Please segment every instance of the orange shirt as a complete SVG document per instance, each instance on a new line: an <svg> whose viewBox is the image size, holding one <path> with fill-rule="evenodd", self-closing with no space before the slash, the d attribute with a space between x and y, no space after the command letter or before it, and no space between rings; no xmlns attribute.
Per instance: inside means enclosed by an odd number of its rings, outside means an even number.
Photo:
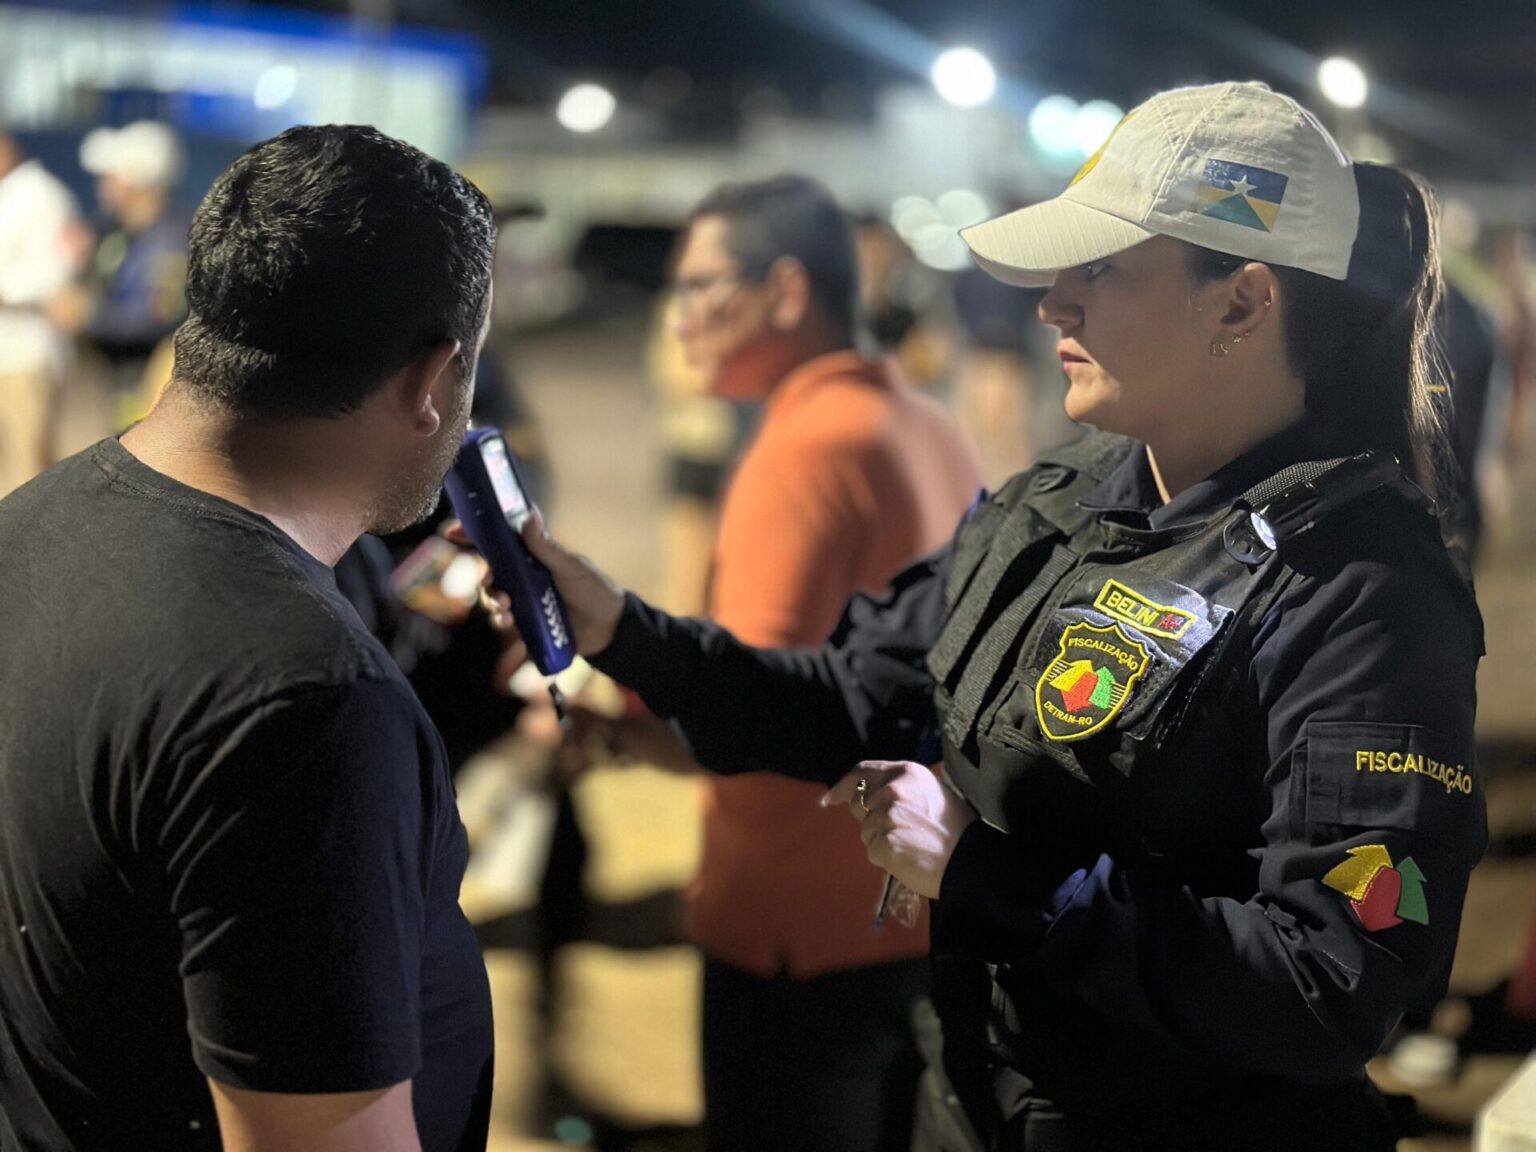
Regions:
<svg viewBox="0 0 1536 1152"><path fill-rule="evenodd" d="M709 614L743 641L760 647L818 647L828 638L854 592L880 592L907 564L947 543L977 491L981 474L973 452L943 408L904 385L891 364L868 361L852 350L812 359L785 378L767 399L758 436L745 454L726 494L714 561ZM821 810L822 787L763 773L713 780L706 801L703 859L690 904L690 933L707 953L739 968L767 976L785 970L799 978L921 955L928 946L926 913L914 931L890 920L878 934L872 920L885 874L871 864L847 810Z"/></svg>

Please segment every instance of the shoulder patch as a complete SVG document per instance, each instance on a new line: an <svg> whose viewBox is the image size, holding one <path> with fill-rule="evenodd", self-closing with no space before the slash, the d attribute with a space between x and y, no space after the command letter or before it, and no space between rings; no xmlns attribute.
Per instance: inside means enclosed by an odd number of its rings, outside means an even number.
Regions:
<svg viewBox="0 0 1536 1152"><path fill-rule="evenodd" d="M1424 890L1427 879L1410 856L1394 866L1387 848L1379 844L1367 844L1348 849L1348 859L1338 864L1321 878L1324 885L1347 896L1358 920L1367 931L1374 932L1392 927L1406 920L1426 925L1430 922Z"/></svg>
<svg viewBox="0 0 1536 1152"><path fill-rule="evenodd" d="M1127 636L1118 624L1100 628L1082 621L1067 626L1059 639L1057 656L1047 665L1035 688L1036 712L1043 736L1059 743L1080 739L1103 729L1122 710L1151 661L1148 648Z"/></svg>

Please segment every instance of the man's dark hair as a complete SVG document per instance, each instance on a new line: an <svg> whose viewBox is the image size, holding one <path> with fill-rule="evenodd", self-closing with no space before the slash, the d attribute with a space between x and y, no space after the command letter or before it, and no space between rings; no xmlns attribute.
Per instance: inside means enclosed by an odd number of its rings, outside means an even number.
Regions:
<svg viewBox="0 0 1536 1152"><path fill-rule="evenodd" d="M858 274L852 230L849 219L825 187L812 179L784 174L764 181L725 184L714 190L690 213L689 224L707 217L721 217L726 223L726 245L748 279L761 281L776 260L790 256L805 267L815 303L832 323L851 331L855 326L858 304Z"/></svg>
<svg viewBox="0 0 1536 1152"><path fill-rule="evenodd" d="M187 294L190 314L175 337L175 377L179 384L229 406L281 417L339 415L355 410L382 381L436 342L459 340L465 365L473 355L487 303L494 244L492 208L482 193L445 164L368 126L295 127L250 149L217 179L190 224Z"/></svg>

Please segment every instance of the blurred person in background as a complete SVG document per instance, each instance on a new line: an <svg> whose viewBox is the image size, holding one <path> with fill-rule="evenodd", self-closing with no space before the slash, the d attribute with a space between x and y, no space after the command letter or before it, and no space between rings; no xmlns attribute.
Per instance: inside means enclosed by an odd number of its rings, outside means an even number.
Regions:
<svg viewBox="0 0 1536 1152"><path fill-rule="evenodd" d="M1445 362L1448 391L1443 399L1444 418L1451 435L1454 468L1458 497L1452 509L1451 535L1465 555L1469 568L1477 555L1483 532L1482 495L1479 484L1485 450L1491 444L1485 426L1499 352L1492 321L1465 293L1447 279L1437 326Z"/></svg>
<svg viewBox="0 0 1536 1152"><path fill-rule="evenodd" d="M663 519L664 569L660 602L679 614L698 615L707 611L708 592L722 491L757 421L759 402L730 399L711 392L707 375L688 359L679 334L676 301L668 296L657 309L647 349L647 376L659 396L662 408L661 432L666 460L666 492Z"/></svg>
<svg viewBox="0 0 1536 1152"><path fill-rule="evenodd" d="M26 158L14 136L0 126L0 498L54 462L62 383L71 356L68 342L46 315L50 302L66 290L86 258L91 238L69 190L36 160Z"/></svg>
<svg viewBox="0 0 1536 1152"><path fill-rule="evenodd" d="M881 351L897 360L907 380L925 391L936 391L948 371L953 350L946 284L944 278L923 267L893 226L877 215L863 215L856 221L855 242L859 268L860 304L870 336Z"/></svg>
<svg viewBox="0 0 1536 1152"><path fill-rule="evenodd" d="M151 359L186 315L187 220L174 206L173 195L185 168L185 151L179 136L167 124L140 120L121 128L97 128L85 136L80 149L80 165L95 177L99 207L112 228L102 235L88 281L56 301L51 312L61 327L80 336L107 360L117 428L143 415L153 403L155 385L146 379Z"/></svg>
<svg viewBox="0 0 1536 1152"><path fill-rule="evenodd" d="M1056 381L1059 366L1053 332L1035 315L1041 292L1003 283L973 265L958 272L954 282L954 306L960 332L960 347L956 357L952 403L958 422L977 445L988 487L996 487L1034 462L1042 449L1059 445L1082 433L1064 414Z"/></svg>
<svg viewBox="0 0 1536 1152"><path fill-rule="evenodd" d="M457 897L468 854L439 736L394 662L338 591L332 567L363 532L393 533L431 513L468 421L472 379L487 325L494 229L486 199L445 165L367 127L294 128L248 151L216 181L195 216L190 240L189 317L177 333L175 377L153 413L126 433L62 462L0 504L0 928L0 1146L47 1152L135 1149L329 1152L478 1152L485 1147L491 1091L492 1027L486 971Z"/></svg>
<svg viewBox="0 0 1536 1152"><path fill-rule="evenodd" d="M751 648L714 623L667 618L556 544L536 517L524 537L555 576L581 653L681 728L699 762L724 773L779 771L833 785L824 802L848 808L872 862L934 901L934 1001L943 1024L920 1105L920 1150L1127 1149L1387 1152L1402 1133L1402 1109L1374 1088L1365 1067L1407 1009L1445 991L1469 878L1488 834L1473 732L1483 625L1469 585L1446 547L1433 499L1453 499L1432 334L1440 276L1433 193L1407 171L1350 161L1309 111L1260 84L1227 83L1164 91L1128 115L1060 197L965 231L977 262L1004 281L1045 288L1039 316L1059 330L1068 415L1095 428L977 505L949 546L900 574L886 598L855 597L827 645L816 652ZM943 778L926 767L942 742Z"/></svg>
<svg viewBox="0 0 1536 1152"><path fill-rule="evenodd" d="M748 644L805 648L826 642L849 595L883 590L904 565L946 540L976 494L980 476L972 451L940 406L909 388L892 362L860 353L857 272L850 222L825 188L810 179L788 176L718 188L693 210L672 273L676 331L684 353L716 396L763 403L761 423L725 493L709 591L709 616ZM690 935L704 952L703 1065L708 1147L724 1152L803 1150L905 1152L910 1143L912 1099L920 1066L909 1022L913 1003L926 992L927 925L873 927L883 879L839 820L818 805L819 787L763 773L709 782L702 859L687 915ZM619 748L679 766L694 765L663 722L645 716L622 722L610 733Z"/></svg>

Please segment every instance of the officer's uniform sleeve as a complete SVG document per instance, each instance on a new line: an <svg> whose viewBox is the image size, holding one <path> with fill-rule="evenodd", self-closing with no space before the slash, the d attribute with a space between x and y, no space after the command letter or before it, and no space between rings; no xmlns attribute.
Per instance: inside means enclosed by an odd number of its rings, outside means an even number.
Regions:
<svg viewBox="0 0 1536 1152"><path fill-rule="evenodd" d="M884 597L854 596L829 642L820 650L757 649L743 644L720 626L705 620L673 618L630 595L612 645L591 661L599 669L637 692L654 714L673 721L695 757L705 768L724 774L767 770L831 784L862 758L936 760L937 727L932 700L933 683L922 663L943 622L943 589L951 552L948 547L900 573Z"/></svg>
<svg viewBox="0 0 1536 1152"><path fill-rule="evenodd" d="M1001 955L1033 952L1048 975L1104 1014L1162 1034L1175 1045L1239 1068L1317 1081L1351 1075L1374 1054L1407 1007L1441 991L1452 958L1468 875L1487 841L1483 798L1473 759L1474 673L1480 645L1473 627L1434 576L1356 561L1325 580L1308 580L1271 614L1255 643L1249 686L1255 717L1252 747L1233 750L1232 770L1252 773L1262 826L1256 894L1248 901L1204 896L1148 866L1124 867L1107 856L1069 877L1056 876L1023 845L979 822L966 831L945 874L940 902L970 908L994 934Z"/></svg>

